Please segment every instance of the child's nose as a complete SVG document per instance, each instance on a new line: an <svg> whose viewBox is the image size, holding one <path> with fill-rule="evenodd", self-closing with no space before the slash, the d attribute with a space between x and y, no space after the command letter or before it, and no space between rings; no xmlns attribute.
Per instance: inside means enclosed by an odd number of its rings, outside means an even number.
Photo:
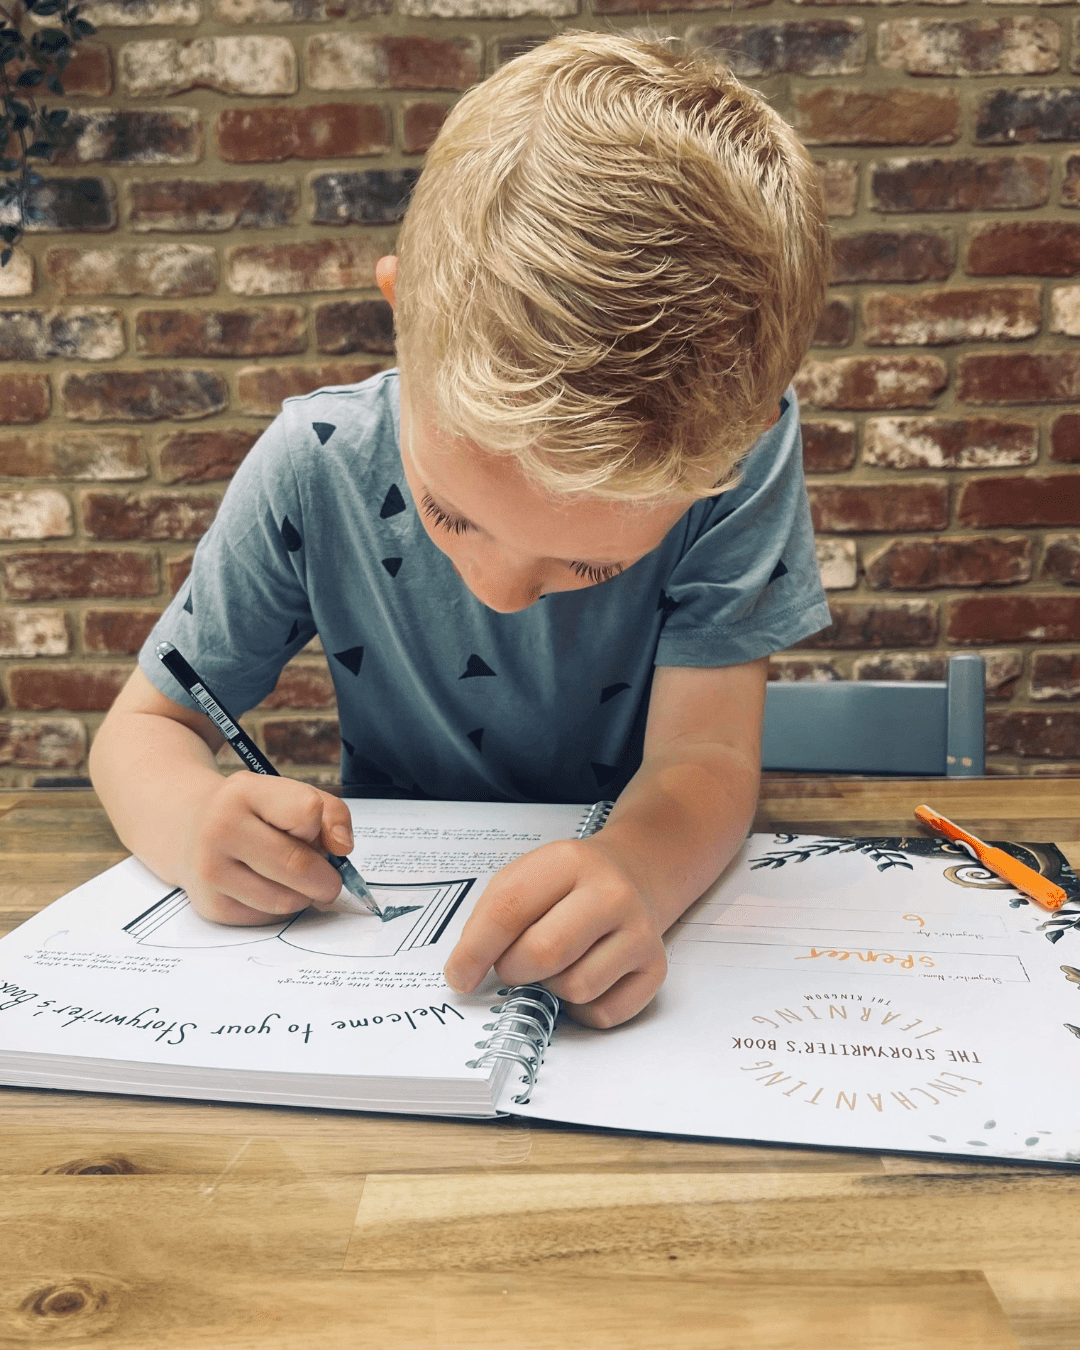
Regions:
<svg viewBox="0 0 1080 1350"><path fill-rule="evenodd" d="M485 567L473 565L463 576L472 593L486 606L500 613L514 613L529 607L539 599L542 593L541 579L532 569L520 569L496 564Z"/></svg>

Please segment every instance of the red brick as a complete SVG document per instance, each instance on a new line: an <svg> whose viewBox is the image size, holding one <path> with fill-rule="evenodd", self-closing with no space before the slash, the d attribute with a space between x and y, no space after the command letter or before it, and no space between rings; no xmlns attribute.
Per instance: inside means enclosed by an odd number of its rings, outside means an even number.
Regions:
<svg viewBox="0 0 1080 1350"><path fill-rule="evenodd" d="M476 37L443 39L418 36L365 35L339 32L309 38L307 44L308 87L321 90L338 90L387 88L413 90L465 90L481 79L482 46Z"/></svg>
<svg viewBox="0 0 1080 1350"><path fill-rule="evenodd" d="M945 345L968 341L1012 341L1034 336L1041 326L1041 295L1038 287L1003 287L937 289L912 295L876 292L863 299L863 340L868 345Z"/></svg>
<svg viewBox="0 0 1080 1350"><path fill-rule="evenodd" d="M318 709L335 707L335 697L333 683L325 664L319 665L292 663L283 669L273 692L258 705L262 709Z"/></svg>
<svg viewBox="0 0 1080 1350"><path fill-rule="evenodd" d="M321 352L337 355L364 352L392 355L395 349L392 309L384 300L337 301L319 306L315 312L315 333L317 349Z"/></svg>
<svg viewBox="0 0 1080 1350"><path fill-rule="evenodd" d="M975 139L977 144L1020 144L1024 143L1080 140L1080 89L1066 86L994 90L984 96L976 111Z"/></svg>
<svg viewBox="0 0 1080 1350"><path fill-rule="evenodd" d="M193 552L176 557L169 558L166 562L166 580L170 595L175 595L190 575L194 556Z"/></svg>
<svg viewBox="0 0 1080 1350"><path fill-rule="evenodd" d="M889 681L945 681L947 671L947 655L916 652L896 652L857 658L853 664L853 677L858 680ZM984 658L986 696L988 700L1003 701L1011 697L1023 668L1022 652L1014 650L984 650L979 653Z"/></svg>
<svg viewBox="0 0 1080 1350"><path fill-rule="evenodd" d="M832 281L836 283L867 281L913 282L946 279L953 270L955 254L954 242L950 236L927 232L874 230L851 235L834 236L832 242Z"/></svg>
<svg viewBox="0 0 1080 1350"><path fill-rule="evenodd" d="M809 490L811 508L815 530L836 533L934 529L943 529L948 523L948 488L946 484L935 482L903 483L884 482L870 484L812 485Z"/></svg>
<svg viewBox="0 0 1080 1350"><path fill-rule="evenodd" d="M113 89L112 57L109 48L99 44L88 44L84 42L79 45L65 69L62 78L65 99L73 97L105 98L109 96Z"/></svg>
<svg viewBox="0 0 1080 1350"><path fill-rule="evenodd" d="M1054 221L991 222L975 228L969 243L966 270L969 274L990 276L1020 274L1038 276L1070 276L1080 273L1080 223Z"/></svg>
<svg viewBox="0 0 1080 1350"><path fill-rule="evenodd" d="M994 593L963 598L949 603L947 618L947 639L952 642L967 644L986 642L1046 641L1057 642L1074 640L1080 629L1080 596L1058 596L1042 594L1008 594Z"/></svg>
<svg viewBox="0 0 1080 1350"><path fill-rule="evenodd" d="M269 719L262 724L262 732L268 754L272 761L299 764L339 764L341 750L340 733L337 721L329 719L296 719Z"/></svg>
<svg viewBox="0 0 1080 1350"><path fill-rule="evenodd" d="M1080 535L1050 536L1046 542L1046 549L1043 560L1042 573L1044 578L1065 585L1080 586ZM1080 632L1075 637L1080 641Z"/></svg>
<svg viewBox="0 0 1080 1350"><path fill-rule="evenodd" d="M871 192L874 208L883 212L950 212L980 210L1026 209L1045 205L1049 201L1050 163L1045 159L1033 156L1001 157L987 160L968 158L897 158L871 166Z"/></svg>
<svg viewBox="0 0 1080 1350"><path fill-rule="evenodd" d="M157 443L156 454L159 465L159 476L164 483L197 482L230 479L257 438L256 434L247 430L215 428L203 431L186 431L169 433Z"/></svg>
<svg viewBox="0 0 1080 1350"><path fill-rule="evenodd" d="M186 244L168 244L139 248L82 249L64 248L50 250L46 257L46 268L59 293L66 295L149 295L176 298L210 294L215 290L217 282L216 254L212 248ZM143 184L131 184L132 189L141 188Z"/></svg>
<svg viewBox="0 0 1080 1350"><path fill-rule="evenodd" d="M393 224L401 220L420 172L417 168L384 169L318 174L310 180L314 196L311 218L314 224Z"/></svg>
<svg viewBox="0 0 1080 1350"><path fill-rule="evenodd" d="M960 126L960 107L956 94L932 92L921 89L896 87L889 90L875 91L846 88L828 88L798 93L794 98L794 126L807 144L870 145L927 145L951 143L958 138Z"/></svg>
<svg viewBox="0 0 1080 1350"><path fill-rule="evenodd" d="M9 673L9 688L12 708L30 711L50 711L59 710L77 712L107 711L130 674L128 667L72 666L60 668L33 667L14 667Z"/></svg>
<svg viewBox="0 0 1080 1350"><path fill-rule="evenodd" d="M954 536L942 539L914 540L894 540L867 558L865 564L867 580L873 589L919 590L950 586L963 587L1016 584L1030 580L1032 573L1031 541L1024 537L992 538L983 536L965 537Z"/></svg>
<svg viewBox="0 0 1080 1350"><path fill-rule="evenodd" d="M837 159L825 161L816 160L815 165L819 174L828 217L849 217L855 214L858 194L858 165L854 160Z"/></svg>
<svg viewBox="0 0 1080 1350"><path fill-rule="evenodd" d="M812 342L813 346L841 346L850 344L854 333L854 303L846 298L832 298L826 304L821 314Z"/></svg>
<svg viewBox="0 0 1080 1350"><path fill-rule="evenodd" d="M85 531L89 537L104 540L194 540L199 538L211 524L220 500L217 496L156 492L134 494L89 491L83 494L82 509Z"/></svg>
<svg viewBox="0 0 1080 1350"><path fill-rule="evenodd" d="M369 287L373 284L375 264L390 245L366 236L339 240L323 239L285 244L236 246L227 251L228 286L234 293L250 295L301 294L314 291L350 290Z"/></svg>
<svg viewBox="0 0 1080 1350"><path fill-rule="evenodd" d="M1023 16L958 20L914 18L886 21L878 29L878 60L884 67L904 70L907 74L939 76L994 74L1018 75L1053 72L1059 68L1061 37L1059 26L1048 19Z"/></svg>
<svg viewBox="0 0 1080 1350"><path fill-rule="evenodd" d="M280 411L282 401L286 398L303 395L321 387L359 382L376 373L380 367L372 364L346 361L315 365L255 366L242 369L238 374L237 387L240 406L245 412L273 415Z"/></svg>
<svg viewBox="0 0 1080 1350"><path fill-rule="evenodd" d="M369 103L339 103L299 107L275 106L222 112L217 118L217 135L222 159L235 163L279 162L291 159L317 160L385 153L392 145L392 131L388 111L380 105Z"/></svg>
<svg viewBox="0 0 1080 1350"><path fill-rule="evenodd" d="M935 357L923 356L893 357L874 357L867 356L806 361L794 381L800 400L824 408L847 409L880 409L930 406L948 383L948 373L943 363Z"/></svg>
<svg viewBox="0 0 1080 1350"><path fill-rule="evenodd" d="M987 751L994 753L1011 753L1023 757L1039 757L1053 759L1074 758L1080 756L1080 711L1062 710L1051 713L1015 710L1003 711L995 710L987 715Z"/></svg>
<svg viewBox="0 0 1080 1350"><path fill-rule="evenodd" d="M958 419L918 418L879 418L868 420L864 430L863 462L877 467L903 470L934 468L965 469L1020 466L1035 463L1038 453L1038 427L1034 423L983 418Z"/></svg>
<svg viewBox="0 0 1080 1350"><path fill-rule="evenodd" d="M158 589L157 562L153 555L132 549L36 549L15 553L5 553L0 559L0 568L9 600L76 600L82 597L123 599L156 594Z"/></svg>
<svg viewBox="0 0 1080 1350"><path fill-rule="evenodd" d="M124 352L124 336L121 314L115 310L80 306L54 309L0 309L0 361L44 361L62 357L78 360L111 360Z"/></svg>
<svg viewBox="0 0 1080 1350"><path fill-rule="evenodd" d="M865 26L861 20L819 20L792 20L768 23L726 24L714 27L691 29L688 35L691 41L720 54L735 73L745 79L783 74L830 75L850 74L861 70L867 60Z"/></svg>
<svg viewBox="0 0 1080 1350"><path fill-rule="evenodd" d="M58 137L53 162L60 165L106 162L133 164L192 163L202 158L203 138L199 113L194 109L175 107L150 110L105 108L71 112Z"/></svg>
<svg viewBox="0 0 1080 1350"><path fill-rule="evenodd" d="M112 420L130 421L181 420L205 417L224 409L227 404L227 385L219 372L207 369L173 369L158 370L113 370L85 375L70 373L63 377L61 391L67 415L74 420L94 422Z"/></svg>
<svg viewBox="0 0 1080 1350"><path fill-rule="evenodd" d="M96 610L92 609L83 613L83 649L89 653L116 656L135 656L160 616L160 611L135 609Z"/></svg>
<svg viewBox="0 0 1080 1350"><path fill-rule="evenodd" d="M294 24L321 22L341 23L388 13L392 5L392 0L214 0L215 17L223 24L257 23Z"/></svg>
<svg viewBox="0 0 1080 1350"><path fill-rule="evenodd" d="M1065 177L1062 185L1061 198L1062 205L1068 207L1080 207L1080 155L1071 155L1065 159Z"/></svg>
<svg viewBox="0 0 1080 1350"><path fill-rule="evenodd" d="M0 424L29 424L43 421L50 415L50 392L48 376L33 374L0 374Z"/></svg>
<svg viewBox="0 0 1080 1350"><path fill-rule="evenodd" d="M1046 652L1035 654L1032 659L1031 698L1038 701L1080 699L1080 652Z"/></svg>
<svg viewBox="0 0 1080 1350"><path fill-rule="evenodd" d="M840 671L830 662L819 660L781 656L772 656L769 661L768 678L769 682L830 682L843 678Z"/></svg>
<svg viewBox="0 0 1080 1350"><path fill-rule="evenodd" d="M277 228L291 223L299 203L298 189L291 180L226 179L217 182L183 179L138 180L130 184L130 226L135 231L198 232L220 232L232 229Z"/></svg>
<svg viewBox="0 0 1080 1350"><path fill-rule="evenodd" d="M277 306L255 309L211 310L195 309L143 310L136 315L135 346L138 355L161 357L173 356L236 357L297 354L306 348L305 313L296 307Z"/></svg>
<svg viewBox="0 0 1080 1350"><path fill-rule="evenodd" d="M1080 463L1080 413L1066 413L1058 417L1053 424L1051 435L1051 459L1057 462L1068 463Z"/></svg>
<svg viewBox="0 0 1080 1350"><path fill-rule="evenodd" d="M197 89L252 96L288 96L298 89L297 58L292 42L283 36L246 35L242 36L204 36L188 39L165 38L127 42L120 48L118 60L121 82L128 96L161 98Z"/></svg>
<svg viewBox="0 0 1080 1350"><path fill-rule="evenodd" d="M30 658L67 655L72 648L65 612L54 609L31 609L23 607L15 608L9 606L0 610L0 657Z"/></svg>
<svg viewBox="0 0 1080 1350"><path fill-rule="evenodd" d="M692 11L716 8L715 0L593 0L593 11L599 14L629 13L642 14L677 11ZM732 0L725 8L735 10L753 8L768 4L771 0ZM512 43L511 38L499 44L500 59L503 63L519 53L514 51L509 55L504 55L504 47ZM543 39L534 39L535 46Z"/></svg>
<svg viewBox="0 0 1080 1350"><path fill-rule="evenodd" d="M30 719L25 718L0 719L0 765L50 768L75 767L83 763L86 746L86 732L81 722L74 718Z"/></svg>
<svg viewBox="0 0 1080 1350"><path fill-rule="evenodd" d="M957 516L961 524L993 528L1003 525L1022 526L1047 526L1080 525L1080 476L1073 474L1038 476L983 477L963 485Z"/></svg>
<svg viewBox="0 0 1080 1350"><path fill-rule="evenodd" d="M959 398L974 403L1049 403L1072 402L1080 399L1080 353L1071 352L1024 353L973 355L961 357L959 372Z"/></svg>
<svg viewBox="0 0 1080 1350"><path fill-rule="evenodd" d="M854 465L856 452L856 431L854 423L845 420L823 419L803 421L801 425L804 469L808 473L837 472L849 469Z"/></svg>
<svg viewBox="0 0 1080 1350"><path fill-rule="evenodd" d="M137 435L122 433L86 433L61 431L53 435L20 435L0 438L0 475L39 478L90 480L97 481L139 479L148 476L149 466Z"/></svg>
<svg viewBox="0 0 1080 1350"><path fill-rule="evenodd" d="M842 649L912 647L933 646L937 639L938 624L936 603L925 600L868 602L854 601L831 601L832 624L824 631L798 643L801 648Z"/></svg>
<svg viewBox="0 0 1080 1350"><path fill-rule="evenodd" d="M406 101L403 106L403 135L402 148L407 153L425 153L433 143L449 111L449 106L427 101Z"/></svg>

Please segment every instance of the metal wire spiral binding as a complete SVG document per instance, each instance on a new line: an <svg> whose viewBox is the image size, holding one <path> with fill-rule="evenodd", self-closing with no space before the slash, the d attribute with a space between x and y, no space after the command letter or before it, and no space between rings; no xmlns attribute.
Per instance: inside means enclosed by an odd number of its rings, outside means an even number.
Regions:
<svg viewBox="0 0 1080 1350"><path fill-rule="evenodd" d="M491 1009L497 1016L495 1022L485 1025L484 1030L492 1032L487 1040L476 1044L484 1053L474 1060L467 1062L467 1067L475 1069L502 1059L520 1065L523 1071L521 1082L526 1084L525 1091L515 1096L513 1101L522 1105L528 1101L553 1032L560 1005L557 997L539 984L500 989L499 995L504 1001Z"/></svg>
<svg viewBox="0 0 1080 1350"><path fill-rule="evenodd" d="M584 839L596 833L605 823L614 805L613 801L600 801L587 808L581 820L577 833L577 838Z"/></svg>

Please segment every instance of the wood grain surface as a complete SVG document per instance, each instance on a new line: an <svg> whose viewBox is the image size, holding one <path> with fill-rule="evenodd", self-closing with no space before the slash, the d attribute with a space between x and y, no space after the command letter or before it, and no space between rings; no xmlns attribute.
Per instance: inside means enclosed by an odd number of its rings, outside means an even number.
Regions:
<svg viewBox="0 0 1080 1350"><path fill-rule="evenodd" d="M642 1136L508 1120L476 1123L0 1088L0 1350L45 1345L133 1350L707 1350L1076 1350L1080 1343L1080 1177L1054 1168ZM880 780L777 777L765 781L755 828L851 834L915 833L912 809L923 800L985 837L1056 841L1073 863L1080 863L1080 780ZM126 855L92 793L0 793L0 933Z"/></svg>

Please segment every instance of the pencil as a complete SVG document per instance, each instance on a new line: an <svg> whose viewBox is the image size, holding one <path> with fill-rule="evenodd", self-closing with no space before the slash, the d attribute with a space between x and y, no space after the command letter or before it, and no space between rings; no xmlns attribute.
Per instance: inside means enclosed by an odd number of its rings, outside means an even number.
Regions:
<svg viewBox="0 0 1080 1350"><path fill-rule="evenodd" d="M218 728L232 748L254 773L271 776L280 776L275 767L255 745L247 739L237 722L214 693L173 644L161 641L155 649L157 657ZM381 918L381 911L366 883L346 856L329 853L322 855L338 872L344 887L370 913Z"/></svg>

